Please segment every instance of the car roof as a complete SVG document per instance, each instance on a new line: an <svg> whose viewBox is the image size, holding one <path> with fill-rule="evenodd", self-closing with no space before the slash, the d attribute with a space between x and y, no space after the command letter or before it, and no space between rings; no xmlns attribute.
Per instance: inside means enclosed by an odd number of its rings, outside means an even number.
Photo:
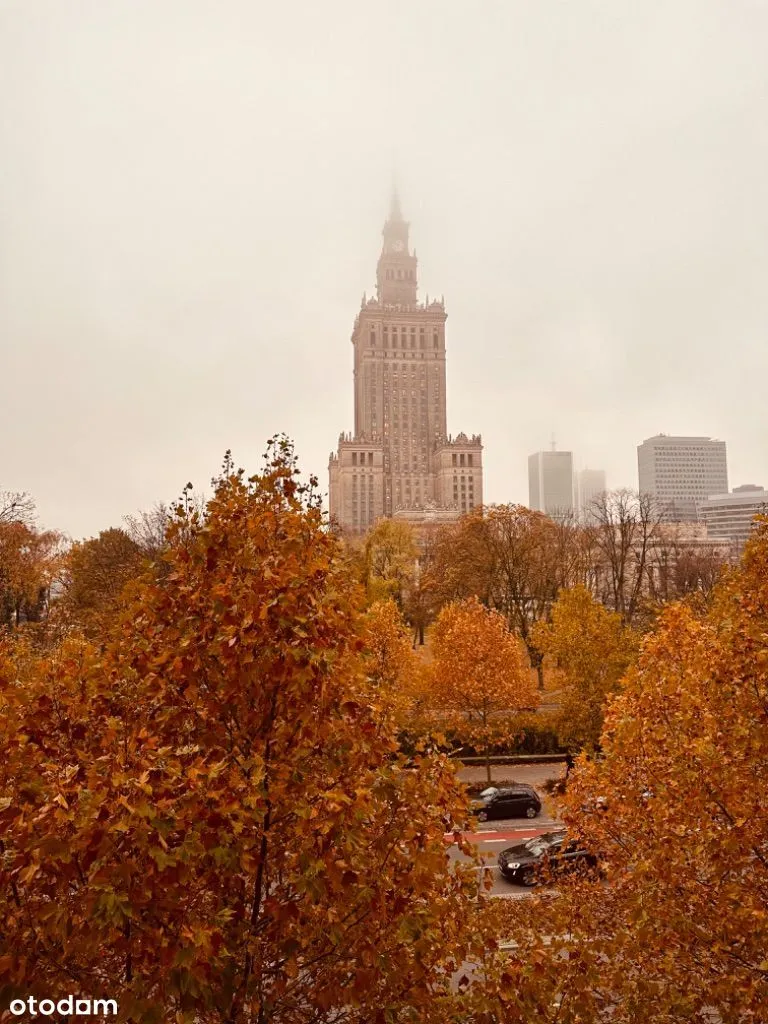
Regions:
<svg viewBox="0 0 768 1024"><path fill-rule="evenodd" d="M558 830L540 834L541 835L521 839L521 841L501 851L503 853L507 853L533 842L537 840L541 841L546 845L553 845L557 843L561 843L566 837L567 833L565 830L561 831L556 831Z"/></svg>
<svg viewBox="0 0 768 1024"><path fill-rule="evenodd" d="M502 794L509 794L524 793L537 795L535 790L531 785L521 783L519 784L515 784L511 786L501 788L498 792Z"/></svg>
<svg viewBox="0 0 768 1024"><path fill-rule="evenodd" d="M531 842L537 840L543 841L548 844L552 844L565 841L567 834L566 830L553 830L530 838L525 842Z"/></svg>

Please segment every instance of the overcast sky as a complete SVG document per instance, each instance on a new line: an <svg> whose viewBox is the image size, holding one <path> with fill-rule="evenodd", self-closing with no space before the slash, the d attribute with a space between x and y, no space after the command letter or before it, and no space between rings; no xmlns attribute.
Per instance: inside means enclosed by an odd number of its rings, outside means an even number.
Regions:
<svg viewBox="0 0 768 1024"><path fill-rule="evenodd" d="M730 485L768 482L768 4L759 0L555 0L262 2L253 0L0 0L0 488L31 491L44 524L80 537L120 523L121 516L175 497L188 480L204 491L228 447L249 472L258 469L267 436L283 430L295 440L302 468L316 473L327 492L327 461L341 431L353 429L351 328L364 291L372 292L393 167L419 259L420 294L446 295L449 430L483 433L486 501L527 501L527 455L555 439L582 466L607 469L609 486L637 486L636 445L657 432L710 435L727 441Z"/></svg>

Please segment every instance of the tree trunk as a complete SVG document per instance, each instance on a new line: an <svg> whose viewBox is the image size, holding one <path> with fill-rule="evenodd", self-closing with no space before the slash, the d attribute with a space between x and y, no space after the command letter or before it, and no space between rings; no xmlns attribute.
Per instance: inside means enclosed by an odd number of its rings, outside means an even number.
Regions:
<svg viewBox="0 0 768 1024"><path fill-rule="evenodd" d="M536 666L536 670L538 679L538 687L540 691L544 691L544 681L543 662L539 661Z"/></svg>
<svg viewBox="0 0 768 1024"><path fill-rule="evenodd" d="M484 733L485 735L485 750L486 766L487 782L490 784L492 780L491 775L490 746L490 738L488 734L488 714L487 707L484 705L482 716Z"/></svg>

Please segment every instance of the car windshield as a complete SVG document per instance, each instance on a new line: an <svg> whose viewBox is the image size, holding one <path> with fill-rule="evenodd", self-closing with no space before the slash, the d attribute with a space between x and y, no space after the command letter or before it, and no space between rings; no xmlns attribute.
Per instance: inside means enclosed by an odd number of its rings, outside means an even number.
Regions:
<svg viewBox="0 0 768 1024"><path fill-rule="evenodd" d="M480 794L480 798L484 800L489 800L494 796L500 791L495 787L490 787L483 790Z"/></svg>
<svg viewBox="0 0 768 1024"><path fill-rule="evenodd" d="M564 838L564 833L547 833L533 838L524 844L526 850L537 855L553 847L562 843Z"/></svg>

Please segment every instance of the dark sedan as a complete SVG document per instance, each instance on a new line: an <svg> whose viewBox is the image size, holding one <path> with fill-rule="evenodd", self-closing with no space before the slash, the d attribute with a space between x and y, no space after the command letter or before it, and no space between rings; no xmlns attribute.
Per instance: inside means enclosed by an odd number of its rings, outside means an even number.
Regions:
<svg viewBox="0 0 768 1024"><path fill-rule="evenodd" d="M518 817L535 818L541 810L541 800L533 787L523 784L503 788L489 787L480 794L480 798L472 803L472 812L478 821L483 822L492 819L506 819Z"/></svg>
<svg viewBox="0 0 768 1024"><path fill-rule="evenodd" d="M521 844L510 847L500 853L498 859L499 868L505 878L520 885L531 886L542 880L548 880L562 874L580 870L594 870L597 866L597 859L595 855L584 849L576 842L568 839L564 831L546 833Z"/></svg>

